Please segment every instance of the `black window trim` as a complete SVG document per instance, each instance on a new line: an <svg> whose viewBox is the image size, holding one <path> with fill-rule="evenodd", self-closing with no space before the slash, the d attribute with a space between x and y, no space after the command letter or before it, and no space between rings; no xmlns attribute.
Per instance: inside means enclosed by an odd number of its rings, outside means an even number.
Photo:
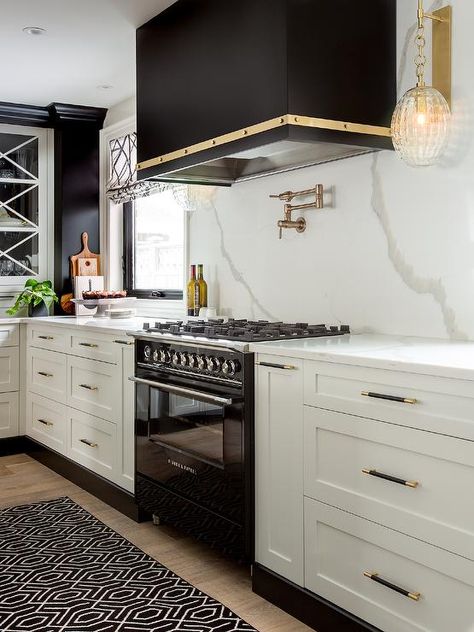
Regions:
<svg viewBox="0 0 474 632"><path fill-rule="evenodd" d="M161 300L183 300L183 290L177 290L161 289L157 288L153 289L138 290L133 287L134 279L133 280L134 264L134 223L133 200L123 204L123 283L128 296L136 297L140 299Z"/></svg>

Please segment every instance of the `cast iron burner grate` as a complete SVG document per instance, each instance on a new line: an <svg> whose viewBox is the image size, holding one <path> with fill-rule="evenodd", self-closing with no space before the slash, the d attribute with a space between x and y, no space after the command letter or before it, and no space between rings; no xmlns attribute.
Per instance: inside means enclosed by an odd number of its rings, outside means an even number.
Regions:
<svg viewBox="0 0 474 632"><path fill-rule="evenodd" d="M207 321L203 320L193 321L186 323L182 321L173 321L162 323L156 322L154 328L148 323L144 323L144 330L148 333L169 334L175 336L193 336L202 338L249 342L257 342L320 337L327 336L338 336L350 333L350 328L346 325L328 327L324 324L310 325L306 323L296 323L272 322L263 320L255 321L250 321L246 319L230 319L226 321L222 319L212 319Z"/></svg>

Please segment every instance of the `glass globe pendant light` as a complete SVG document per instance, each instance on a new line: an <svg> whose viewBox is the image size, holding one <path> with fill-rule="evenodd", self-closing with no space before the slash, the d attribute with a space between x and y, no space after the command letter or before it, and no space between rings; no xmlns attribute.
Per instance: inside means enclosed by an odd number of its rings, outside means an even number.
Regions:
<svg viewBox="0 0 474 632"><path fill-rule="evenodd" d="M418 27L415 41L418 51L415 59L417 80L416 86L406 92L397 105L392 118L392 137L394 148L405 163L411 166L431 166L437 163L445 150L449 135L451 113L449 105L443 94L433 87L426 86L424 76L426 58L424 53L425 43L424 19L429 16L424 13L422 0L418 0Z"/></svg>

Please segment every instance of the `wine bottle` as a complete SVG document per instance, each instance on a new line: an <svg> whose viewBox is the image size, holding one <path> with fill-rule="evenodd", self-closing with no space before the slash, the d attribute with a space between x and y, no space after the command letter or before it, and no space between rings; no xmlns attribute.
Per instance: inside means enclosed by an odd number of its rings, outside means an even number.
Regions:
<svg viewBox="0 0 474 632"><path fill-rule="evenodd" d="M198 273L197 284L199 288L199 308L208 306L207 295L207 284L203 276L203 264L198 264L197 269L198 267Z"/></svg>
<svg viewBox="0 0 474 632"><path fill-rule="evenodd" d="M196 278L196 265L190 265L190 277L187 286L187 310L188 316L195 316L195 301L196 287L199 288Z"/></svg>

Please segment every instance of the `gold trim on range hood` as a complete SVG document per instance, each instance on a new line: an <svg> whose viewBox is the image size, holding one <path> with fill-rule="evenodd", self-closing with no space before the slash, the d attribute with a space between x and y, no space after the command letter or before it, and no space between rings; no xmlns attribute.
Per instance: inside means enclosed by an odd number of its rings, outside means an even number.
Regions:
<svg viewBox="0 0 474 632"><path fill-rule="evenodd" d="M279 117L210 139L167 154L143 161L137 164L137 169L141 170L156 166L231 142L277 128L284 125L290 125L316 128L328 130L355 133L386 137L391 137L391 130L387 127L376 126L304 116L287 114Z"/></svg>

